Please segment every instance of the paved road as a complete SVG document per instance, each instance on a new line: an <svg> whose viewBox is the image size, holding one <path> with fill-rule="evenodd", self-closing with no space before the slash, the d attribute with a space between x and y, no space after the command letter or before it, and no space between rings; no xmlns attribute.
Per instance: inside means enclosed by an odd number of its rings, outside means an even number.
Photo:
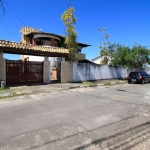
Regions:
<svg viewBox="0 0 150 150"><path fill-rule="evenodd" d="M76 149L74 150L83 149L91 150L108 149L146 149L150 149L150 84L141 85L139 84L133 84L129 85L125 84L125 85L112 86L108 87L98 87L59 91L48 94L41 94L26 96L11 99L0 100L0 150L28 150L32 149L41 150L59 150Z"/></svg>

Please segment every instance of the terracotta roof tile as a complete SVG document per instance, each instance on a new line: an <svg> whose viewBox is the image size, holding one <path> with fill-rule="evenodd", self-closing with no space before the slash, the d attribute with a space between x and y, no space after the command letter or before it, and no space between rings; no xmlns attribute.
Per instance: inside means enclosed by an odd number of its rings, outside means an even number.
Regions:
<svg viewBox="0 0 150 150"><path fill-rule="evenodd" d="M62 53L67 54L69 53L68 49L56 47L51 47L45 46L47 47L43 46L35 46L30 44L26 44L14 42L2 40L0 40L0 49L1 47L5 48L9 48L20 49L31 50L45 52L58 53Z"/></svg>

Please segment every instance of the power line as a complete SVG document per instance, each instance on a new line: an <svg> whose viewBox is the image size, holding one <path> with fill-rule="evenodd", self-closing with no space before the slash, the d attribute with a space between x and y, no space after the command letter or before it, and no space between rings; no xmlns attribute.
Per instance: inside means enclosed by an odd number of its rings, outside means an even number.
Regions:
<svg viewBox="0 0 150 150"><path fill-rule="evenodd" d="M4 1L5 3L13 13L24 26L25 24L17 15L8 4L5 0Z"/></svg>
<svg viewBox="0 0 150 150"><path fill-rule="evenodd" d="M0 16L0 20L1 20L3 24L12 36L16 38L18 41L18 38L12 33L4 22Z"/></svg>
<svg viewBox="0 0 150 150"><path fill-rule="evenodd" d="M0 5L2 9L2 15L0 15L0 17L5 15L5 10L2 0L0 0Z"/></svg>
<svg viewBox="0 0 150 150"><path fill-rule="evenodd" d="M11 24L12 22L17 29L20 29L14 22L12 18L6 13L5 12L6 16L9 16L7 17L11 20Z"/></svg>

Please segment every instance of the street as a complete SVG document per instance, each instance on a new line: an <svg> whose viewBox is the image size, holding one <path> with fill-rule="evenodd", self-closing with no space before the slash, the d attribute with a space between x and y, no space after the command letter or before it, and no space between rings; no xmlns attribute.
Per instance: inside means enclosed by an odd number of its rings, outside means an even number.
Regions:
<svg viewBox="0 0 150 150"><path fill-rule="evenodd" d="M112 86L102 86L59 91L55 91L51 93L47 93L23 96L1 100L0 101L0 150L28 150L32 149L41 150L65 150L72 149L76 150L81 149L91 150L108 149L114 150L119 149L131 149L138 150L150 149L150 84L144 84L146 85L138 84L124 84Z"/></svg>

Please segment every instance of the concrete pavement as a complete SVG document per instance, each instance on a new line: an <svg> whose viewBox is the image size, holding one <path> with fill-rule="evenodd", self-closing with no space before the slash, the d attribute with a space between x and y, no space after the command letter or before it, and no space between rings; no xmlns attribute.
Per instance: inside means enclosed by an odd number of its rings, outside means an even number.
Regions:
<svg viewBox="0 0 150 150"><path fill-rule="evenodd" d="M98 86L108 85L121 84L127 83L127 81L125 80L112 79L108 80L103 80L87 82L79 83L59 83L55 81L53 81L49 84L45 85L39 84L31 84L22 86L18 85L19 86L12 86L6 88L8 89L1 90L0 88L0 99L4 98L17 96L24 95L34 94L45 93L52 93L50 92L65 90L77 88L84 88Z"/></svg>
<svg viewBox="0 0 150 150"><path fill-rule="evenodd" d="M85 149L93 150L102 149L135 149L139 148L141 149L149 147L148 142L150 135L150 91L149 93L150 84L140 85L142 84L122 84L124 85L108 86L100 86L88 88L73 89L60 91L55 91L51 93L43 93L35 95L27 95L15 98L6 99L0 101L0 150L20 150L25 149L50 150Z"/></svg>

